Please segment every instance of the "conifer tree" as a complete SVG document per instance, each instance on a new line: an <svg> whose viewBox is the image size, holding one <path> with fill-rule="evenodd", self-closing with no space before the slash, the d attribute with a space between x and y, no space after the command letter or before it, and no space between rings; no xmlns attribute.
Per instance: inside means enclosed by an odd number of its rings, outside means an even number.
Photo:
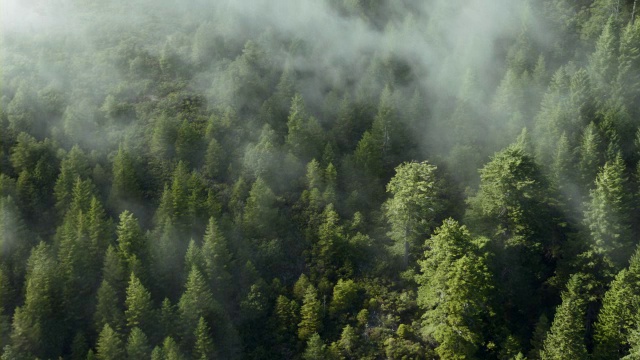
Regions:
<svg viewBox="0 0 640 360"><path fill-rule="evenodd" d="M326 345L322 340L318 333L313 333L315 334L311 335L308 341L303 357L304 360L325 360L330 359L330 354L329 350Z"/></svg>
<svg viewBox="0 0 640 360"><path fill-rule="evenodd" d="M129 328L137 328L148 329L151 324L151 316L152 308L151 295L142 284L135 274L131 273L129 284L126 294L124 316L125 314L126 323Z"/></svg>
<svg viewBox="0 0 640 360"><path fill-rule="evenodd" d="M596 186L590 193L590 202L586 204L585 217L585 223L589 228L593 241L593 245L597 252L601 254L617 268L621 268L627 261L629 255L633 249L630 214L631 210L631 196L628 189L627 178L625 174L625 166L620 153L614 160L606 163L596 178Z"/></svg>
<svg viewBox="0 0 640 360"><path fill-rule="evenodd" d="M579 156L578 169L580 177L580 181L584 189L592 189L595 184L595 180L599 169L603 162L601 137L597 130L596 125L592 122L584 129L581 142L579 147L576 151Z"/></svg>
<svg viewBox="0 0 640 360"><path fill-rule="evenodd" d="M321 304L317 297L317 291L313 286L309 286L306 291L300 311L301 322L298 325L298 338L303 341L311 339L316 332L320 331L321 325Z"/></svg>
<svg viewBox="0 0 640 360"><path fill-rule="evenodd" d="M216 299L224 304L226 304L231 294L232 284L232 278L231 274L232 264L232 256L226 239L224 235L219 229L215 219L211 217L207 226L204 236L202 248L202 257L204 261L204 271L211 285L212 290L215 295Z"/></svg>
<svg viewBox="0 0 640 360"><path fill-rule="evenodd" d="M279 353L284 357L290 356L295 351L297 325L300 321L298 314L299 310L299 306L295 300L289 300L285 295L279 295L276 300L272 323L274 330L275 344L276 342Z"/></svg>
<svg viewBox="0 0 640 360"><path fill-rule="evenodd" d="M164 354L164 360L183 360L186 358L181 351L179 346L175 340L171 337L167 337L163 343L162 353Z"/></svg>
<svg viewBox="0 0 640 360"><path fill-rule="evenodd" d="M584 276L581 274L576 274L570 278L567 288L562 297L562 304L558 306L554 319L548 334L544 343L544 348L541 353L541 359L545 360L570 358L573 359L588 359L587 350L584 342L586 330L585 326L586 300L584 290Z"/></svg>
<svg viewBox="0 0 640 360"><path fill-rule="evenodd" d="M593 355L595 359L622 358L629 348L628 337L631 333L635 324L635 319L639 310L640 298L640 290L636 285L640 280L640 252L637 248L629 263L629 267L620 271L612 282L602 301L602 307L599 312L597 320L594 326L594 341L595 345Z"/></svg>
<svg viewBox="0 0 640 360"><path fill-rule="evenodd" d="M253 184L249 193L249 197L247 198L243 216L243 221L250 236L257 237L267 237L273 234L278 215L278 209L275 207L276 203L276 196L262 178L258 178Z"/></svg>
<svg viewBox="0 0 640 360"><path fill-rule="evenodd" d="M125 358L125 349L123 345L122 341L117 333L106 323L99 335L97 343L97 349L96 356L98 360L119 360Z"/></svg>
<svg viewBox="0 0 640 360"><path fill-rule="evenodd" d="M52 253L52 249L42 242L32 250L28 262L25 283L25 298L23 306L16 308L13 319L11 339L13 350L20 354L30 354L35 357L44 358L52 358L61 355L63 342L62 313L62 300L58 292L60 286L57 265Z"/></svg>
<svg viewBox="0 0 640 360"><path fill-rule="evenodd" d="M286 143L292 153L301 160L305 161L318 156L321 149L323 133L318 120L313 117L308 115L304 102L300 94L296 94L291 101L291 107L287 123L288 132L286 138Z"/></svg>
<svg viewBox="0 0 640 360"><path fill-rule="evenodd" d="M134 272L138 277L143 278L146 276L146 267L148 258L147 253L148 250L145 236L137 220L132 213L128 211L124 211L120 216L120 221L116 231L117 235L118 248L118 252L129 273Z"/></svg>
<svg viewBox="0 0 640 360"><path fill-rule="evenodd" d="M609 96L607 92L610 88L611 83L616 77L618 51L618 47L616 35L617 30L614 17L610 17L602 30L602 32L596 43L596 47L594 52L589 59L589 69L596 92L600 99L605 99Z"/></svg>
<svg viewBox="0 0 640 360"><path fill-rule="evenodd" d="M491 318L490 298L493 287L493 280L482 258L474 254L475 249L469 231L452 219L444 220L441 227L435 230L434 235L427 242L430 250L425 253L425 260L421 261L421 273L416 279L420 285L418 292L418 305L425 310L422 328L423 335L436 341L438 345L435 350L441 358L461 359L473 357L483 343L484 335L478 325Z"/></svg>
<svg viewBox="0 0 640 360"><path fill-rule="evenodd" d="M640 23L634 22L629 24L623 29L620 41L620 45L618 63L619 61L618 71L616 81L616 92L618 92L623 96L625 100L624 104L633 111L634 107L631 105L636 103L640 95L640 44ZM635 111L632 115L637 114Z"/></svg>
<svg viewBox="0 0 640 360"><path fill-rule="evenodd" d="M195 342L194 334L200 317L209 318L217 311L218 306L204 276L200 272L197 268L192 268L189 274L186 285L185 291L181 297L178 306L178 311L180 319L184 342L191 347Z"/></svg>
<svg viewBox="0 0 640 360"><path fill-rule="evenodd" d="M95 329L101 329L108 325L111 329L115 329L117 331L124 329L125 321L124 315L121 310L119 304L120 303L116 292L107 280L104 279L97 293L97 300L96 311L94 317Z"/></svg>
<svg viewBox="0 0 640 360"><path fill-rule="evenodd" d="M126 347L126 351L128 359L149 359L151 352L147 336L138 327L134 327L131 331L129 335Z"/></svg>
<svg viewBox="0 0 640 360"><path fill-rule="evenodd" d="M60 167L60 173L54 187L54 192L56 200L56 209L61 213L66 212L71 202L72 190L77 178L88 178L90 171L88 160L83 151L76 145L70 151L62 161Z"/></svg>
<svg viewBox="0 0 640 360"><path fill-rule="evenodd" d="M121 145L113 161L113 167L112 171L113 175L111 190L109 196L109 203L118 211L122 211L126 208L124 204L129 204L140 199L140 186L136 175L135 166L132 158L128 151Z"/></svg>
<svg viewBox="0 0 640 360"><path fill-rule="evenodd" d="M210 359L214 357L214 351L215 351L213 342L211 338L210 331L209 327L203 317L200 317L196 330L194 335L196 340L194 349L193 353L194 357L193 358L197 360L205 360Z"/></svg>
<svg viewBox="0 0 640 360"><path fill-rule="evenodd" d="M433 227L441 205L439 200L440 190L435 177L436 167L426 162L419 163L413 162L402 164L396 168L396 174L387 185L387 190L392 196L383 206L384 211L391 228L389 235L396 243L397 247L401 249L399 253L403 254L405 267L409 262L410 255L414 256L418 254L421 246L420 242L428 235Z"/></svg>

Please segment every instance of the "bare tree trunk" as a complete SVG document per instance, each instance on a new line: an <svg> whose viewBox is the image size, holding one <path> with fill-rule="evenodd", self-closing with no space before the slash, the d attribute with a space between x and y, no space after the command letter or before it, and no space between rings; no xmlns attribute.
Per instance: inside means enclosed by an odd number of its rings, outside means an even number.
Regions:
<svg viewBox="0 0 640 360"><path fill-rule="evenodd" d="M634 0L631 19L631 24L633 25L635 21L635 16L637 0Z"/></svg>

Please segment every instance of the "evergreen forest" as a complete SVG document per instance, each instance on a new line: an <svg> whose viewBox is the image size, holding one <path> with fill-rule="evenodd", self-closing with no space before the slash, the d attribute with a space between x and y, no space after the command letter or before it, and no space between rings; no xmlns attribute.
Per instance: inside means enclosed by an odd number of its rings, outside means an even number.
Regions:
<svg viewBox="0 0 640 360"><path fill-rule="evenodd" d="M1 0L0 13L0 360L121 360L290 359L297 360L400 359L599 360L640 358L640 21L634 0Z"/></svg>

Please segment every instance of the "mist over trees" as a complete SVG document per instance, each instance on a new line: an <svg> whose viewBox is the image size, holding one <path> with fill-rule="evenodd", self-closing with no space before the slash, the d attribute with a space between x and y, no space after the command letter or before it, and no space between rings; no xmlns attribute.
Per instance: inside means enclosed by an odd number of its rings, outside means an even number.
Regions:
<svg viewBox="0 0 640 360"><path fill-rule="evenodd" d="M634 359L640 356L640 121L640 27L635 0L326 0L318 1L96 0L7 1L0 5L0 359L186 359Z"/></svg>

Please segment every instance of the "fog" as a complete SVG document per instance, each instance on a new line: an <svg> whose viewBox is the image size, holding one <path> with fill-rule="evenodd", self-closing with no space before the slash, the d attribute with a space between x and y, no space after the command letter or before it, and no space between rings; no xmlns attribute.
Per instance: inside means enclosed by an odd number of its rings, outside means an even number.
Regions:
<svg viewBox="0 0 640 360"><path fill-rule="evenodd" d="M487 146L474 165L480 165L494 151L514 140L521 128L531 123L531 114L514 126L502 124L505 119L489 112L493 94L504 76L509 46L525 33L529 49L544 51L551 36L543 31L537 16L526 0L416 1L391 1L375 7L373 13L363 15L358 1L251 1L160 1L102 2L85 0L25 1L9 0L2 3L3 40L17 51L3 52L3 106L7 106L25 78L11 74L18 67L27 67L28 76L44 87L64 93L66 100L91 93L90 103L68 103L64 114L84 112L85 121L72 126L52 117L47 118L43 127L74 129L74 143L114 149L130 135L131 122L111 124L106 137L96 138L93 132L108 94L120 98L133 98L144 92L145 81L125 85L136 62L126 58L131 52L153 57L163 57L167 50L184 64L193 63L197 51L204 55L204 66L187 80L188 88L206 95L209 109L223 108L231 104L237 108L252 100L228 90L240 86L237 76L228 75L235 65L242 72L240 61L244 44L251 39L266 56L267 83L277 79L285 69L296 74L294 90L303 94L308 109L324 124L331 123L335 114L321 113L330 92L341 97L345 94L376 104L382 88L391 81L396 82L393 91L399 107L406 106L414 93L420 96L424 113L412 121L411 133L427 156L447 156L457 144L477 140L491 143L487 131L512 127L502 142ZM465 135L455 131L467 122L477 123ZM466 108L462 117L455 114L462 102ZM261 125L254 129L254 140L260 135ZM86 63L91 54L101 61ZM21 62L20 56L31 57L30 61Z"/></svg>

